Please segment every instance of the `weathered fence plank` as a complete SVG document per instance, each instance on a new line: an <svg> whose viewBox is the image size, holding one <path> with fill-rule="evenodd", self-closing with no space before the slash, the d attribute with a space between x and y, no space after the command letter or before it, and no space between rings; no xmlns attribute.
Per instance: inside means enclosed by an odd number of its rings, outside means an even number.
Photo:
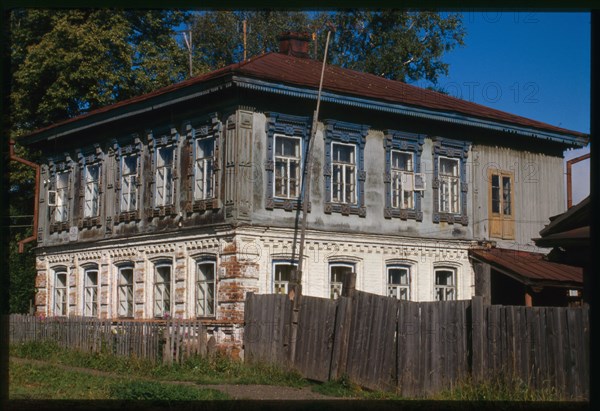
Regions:
<svg viewBox="0 0 600 411"><path fill-rule="evenodd" d="M330 372L333 347L333 340L336 306L336 302L331 300L306 296L302 296L299 306L300 308L298 323L296 354L294 361L295 368L308 378L320 381L328 381Z"/></svg>
<svg viewBox="0 0 600 411"><path fill-rule="evenodd" d="M196 320L173 320L157 323L143 323L127 320L114 321L87 317L55 318L39 318L31 316L17 315L10 315L9 342L14 343L49 340L57 342L60 347L74 348L83 352L96 353L105 351L119 356L143 358L155 362L163 353L163 360L165 364L179 363L191 356L185 355L184 350L191 345L194 339L201 339L204 349L195 351L194 355L201 353L206 354L206 328ZM164 339L161 343L161 333L164 333Z"/></svg>

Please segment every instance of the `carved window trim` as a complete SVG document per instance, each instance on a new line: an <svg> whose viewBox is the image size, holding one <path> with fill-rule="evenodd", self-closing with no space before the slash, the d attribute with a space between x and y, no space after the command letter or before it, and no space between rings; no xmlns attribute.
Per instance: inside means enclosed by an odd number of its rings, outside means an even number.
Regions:
<svg viewBox="0 0 600 411"><path fill-rule="evenodd" d="M413 154L413 160L414 164L413 169L414 174L421 173L421 158L424 140L424 136L422 135L392 130L386 130L384 138L385 160L385 171L384 175L385 195L384 218L399 218L403 220L411 219L419 222L423 220L423 213L421 209L423 192L414 191L414 208L408 209L396 208L392 207L392 151L396 150Z"/></svg>
<svg viewBox="0 0 600 411"><path fill-rule="evenodd" d="M148 218L171 216L175 216L177 213L178 184L179 178L179 146L178 148L179 133L175 127L163 127L147 131L147 136L149 155L151 163L151 175L146 177L148 181L146 186L149 191ZM171 204L155 206L155 197L157 162L157 157L159 149L168 147L173 147L172 172L171 176L173 189Z"/></svg>
<svg viewBox="0 0 600 411"><path fill-rule="evenodd" d="M57 191L57 175L63 173L68 173L68 178L66 192L66 212L67 216L64 221L56 221L55 215L56 211L55 206L49 206L48 209L49 233L67 231L70 229L72 218L72 209L74 190L74 181L75 163L71 158L69 153L65 153L63 158L51 158L48 160L49 180L47 191Z"/></svg>
<svg viewBox="0 0 600 411"><path fill-rule="evenodd" d="M302 207L302 198L303 184L307 176L307 157L308 141L310 137L311 118L303 116L297 116L272 112L268 112L266 128L267 136L267 159L265 165L266 179L267 185L265 199L265 208L269 210L280 209L291 212ZM300 174L301 178L301 182L299 195L297 199L288 199L275 196L275 160L274 151L275 136L290 137L300 138L301 142ZM310 193L306 193L307 206L309 213L311 209Z"/></svg>
<svg viewBox="0 0 600 411"><path fill-rule="evenodd" d="M105 155L97 143L92 149L84 150L78 150L77 152L79 171L80 187L78 195L78 204L79 212L78 225L79 229L98 227L102 227L102 210L104 202L104 187L103 180L104 172L103 168ZM84 216L86 183L87 175L87 170L89 166L98 166L98 197L97 214L93 216Z"/></svg>
<svg viewBox="0 0 600 411"><path fill-rule="evenodd" d="M454 140L440 137L435 137L433 140L433 166L434 170L432 186L433 190L433 223L447 222L449 224L459 223L464 226L468 226L467 201L468 186L467 179L467 166L466 162L471 142ZM439 195L440 195L439 162L440 157L459 159L460 181L460 213L450 213L440 212Z"/></svg>
<svg viewBox="0 0 600 411"><path fill-rule="evenodd" d="M334 213L340 213L343 215L355 214L361 217L366 217L366 208L364 202L364 185L366 178L366 172L364 168L364 149L369 126L349 123L333 120L325 120L325 160L323 173L325 178L325 191L324 212L328 214ZM332 202L332 142L344 144L351 144L356 146L356 167L357 171L356 186L356 204L345 204Z"/></svg>
<svg viewBox="0 0 600 411"><path fill-rule="evenodd" d="M114 141L113 145L114 155L114 159L117 171L114 177L114 183L115 197L114 201L115 209L115 224L123 222L137 221L141 219L141 210L142 206L141 201L142 181L141 170L142 172L143 145L141 140L137 134L134 134L127 139L119 141ZM121 211L122 193L122 185L123 157L136 156L136 191L135 195L136 199L136 209L127 211Z"/></svg>
<svg viewBox="0 0 600 411"><path fill-rule="evenodd" d="M189 159L186 180L187 181L186 188L191 195L185 206L187 213L196 212L203 212L207 210L216 210L222 207L222 202L220 201L221 183L220 177L221 165L222 128L222 124L219 120L217 113L213 113L205 117L189 121L184 124L189 152ZM211 198L195 199L195 192L196 154L197 141L200 139L210 139L214 139L213 164L212 176L213 190L213 194Z"/></svg>

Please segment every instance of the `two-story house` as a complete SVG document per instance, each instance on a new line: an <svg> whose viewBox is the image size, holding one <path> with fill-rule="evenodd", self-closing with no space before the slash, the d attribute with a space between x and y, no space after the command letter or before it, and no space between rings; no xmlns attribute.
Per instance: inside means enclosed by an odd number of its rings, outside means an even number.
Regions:
<svg viewBox="0 0 600 411"><path fill-rule="evenodd" d="M42 129L22 140L49 155L42 167L37 259L36 311L51 316L82 315L109 318L151 318L169 316L206 319L220 344L240 340L245 293L286 293L292 269L297 263L300 197L304 179L311 179L303 269L302 286L305 295L335 298L341 292L342 276L349 271L357 272L357 289L414 301L469 299L474 293L474 275L467 249L477 240L492 240L507 247L530 244L549 217L564 211L563 150L586 145L589 136L381 77L328 65L325 71L321 105L310 166L305 170L322 63L308 57L306 41L281 40L288 54L268 53Z"/></svg>

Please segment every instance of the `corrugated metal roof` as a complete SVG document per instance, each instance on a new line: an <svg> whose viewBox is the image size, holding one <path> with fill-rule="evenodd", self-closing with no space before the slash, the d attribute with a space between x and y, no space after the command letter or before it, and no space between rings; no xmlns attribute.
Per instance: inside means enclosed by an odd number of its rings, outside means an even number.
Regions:
<svg viewBox="0 0 600 411"><path fill-rule="evenodd" d="M583 268L549 261L547 261L544 254L511 249L492 248L490 249L473 249L469 250L469 255L477 260L488 263L494 267L507 271L521 277L534 283L554 282L558 283L583 284Z"/></svg>
<svg viewBox="0 0 600 411"><path fill-rule="evenodd" d="M455 113L553 132L567 135L588 138L586 134L562 128L505 112L433 91L424 89L398 81L390 80L370 74L328 65L325 73L323 89L351 96L356 96L434 110L447 113ZM195 85L232 75L237 75L287 84L318 89L322 63L316 60L275 53L268 53L263 55L160 89L153 92L98 109L78 117L40 129L30 134L32 136L59 126L74 122L126 106L131 105Z"/></svg>

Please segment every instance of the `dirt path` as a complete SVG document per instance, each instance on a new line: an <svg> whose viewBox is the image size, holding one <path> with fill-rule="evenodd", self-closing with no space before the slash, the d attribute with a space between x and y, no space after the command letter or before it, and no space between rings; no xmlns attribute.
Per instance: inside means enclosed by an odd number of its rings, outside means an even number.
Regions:
<svg viewBox="0 0 600 411"><path fill-rule="evenodd" d="M199 384L189 381L171 381L159 380L146 377L136 377L136 379L151 381L157 381L162 383L186 385L193 386L199 388L214 389L227 394L233 399L266 400L326 400L339 399L341 398L327 396L314 392L308 387L297 388L281 386L259 385L244 385L222 384L215 385L209 384ZM86 373L91 375L118 378L124 377L120 374L90 369L70 366L44 361L14 357L10 357L10 361L23 364L50 365L65 370Z"/></svg>

